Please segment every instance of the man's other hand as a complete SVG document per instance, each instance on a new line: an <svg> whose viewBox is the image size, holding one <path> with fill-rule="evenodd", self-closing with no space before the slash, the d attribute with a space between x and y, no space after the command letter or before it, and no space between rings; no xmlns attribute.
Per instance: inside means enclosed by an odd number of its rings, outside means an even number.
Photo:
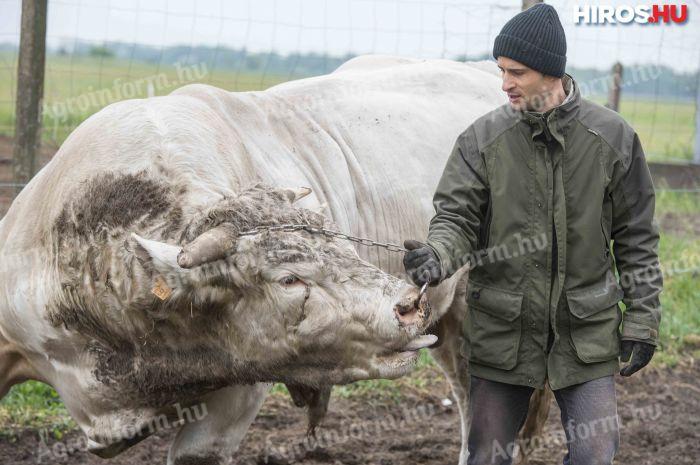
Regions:
<svg viewBox="0 0 700 465"><path fill-rule="evenodd" d="M626 366L621 369L620 374L625 377L630 376L644 367L649 363L652 358L655 351L655 346L651 344L643 342L631 340L623 340L621 343L621 355L620 357L623 362L627 362L631 358L631 362Z"/></svg>
<svg viewBox="0 0 700 465"><path fill-rule="evenodd" d="M405 270L415 285L420 287L427 282L431 285L435 285L441 280L441 267L437 256L432 248L427 245L415 240L404 240L404 247L409 251L404 254L403 262Z"/></svg>

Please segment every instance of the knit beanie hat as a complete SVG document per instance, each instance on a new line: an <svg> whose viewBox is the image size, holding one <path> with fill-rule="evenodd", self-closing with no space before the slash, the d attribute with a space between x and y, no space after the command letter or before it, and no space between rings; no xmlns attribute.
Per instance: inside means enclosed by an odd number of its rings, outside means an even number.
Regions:
<svg viewBox="0 0 700 465"><path fill-rule="evenodd" d="M544 74L559 77L563 77L565 70L567 45L564 31L556 11L550 4L538 3L514 16L504 26L494 42L493 55L496 59L500 56L510 58Z"/></svg>

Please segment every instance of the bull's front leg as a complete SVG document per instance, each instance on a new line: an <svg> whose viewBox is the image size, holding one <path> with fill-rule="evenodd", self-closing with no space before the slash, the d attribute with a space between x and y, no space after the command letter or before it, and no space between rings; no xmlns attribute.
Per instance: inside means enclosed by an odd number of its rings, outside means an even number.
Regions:
<svg viewBox="0 0 700 465"><path fill-rule="evenodd" d="M261 407L272 384L256 384L235 386L224 388L209 394L201 399L200 410L206 408L206 415L182 426L170 448L167 461L168 465L221 465L229 463Z"/></svg>

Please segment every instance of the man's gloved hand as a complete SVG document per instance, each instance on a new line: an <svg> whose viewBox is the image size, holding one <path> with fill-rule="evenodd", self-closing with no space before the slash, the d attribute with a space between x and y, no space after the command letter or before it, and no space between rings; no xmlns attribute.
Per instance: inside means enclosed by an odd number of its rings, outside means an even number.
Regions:
<svg viewBox="0 0 700 465"><path fill-rule="evenodd" d="M436 285L441 280L441 267L438 258L432 248L427 245L415 240L404 240L404 247L409 250L404 255L403 262L406 272L414 283L416 285L420 287L427 281L432 285Z"/></svg>
<svg viewBox="0 0 700 465"><path fill-rule="evenodd" d="M623 340L621 343L621 353L620 357L623 362L627 362L631 358L631 362L626 366L621 369L620 374L626 377L631 375L646 366L652 358L655 351L655 346L648 343L630 340Z"/></svg>

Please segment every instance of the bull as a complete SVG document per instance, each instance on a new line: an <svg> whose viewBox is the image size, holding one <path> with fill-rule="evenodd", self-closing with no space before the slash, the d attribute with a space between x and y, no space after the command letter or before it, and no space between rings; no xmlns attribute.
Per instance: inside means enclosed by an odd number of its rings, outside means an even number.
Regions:
<svg viewBox="0 0 700 465"><path fill-rule="evenodd" d="M114 103L87 119L68 137L55 156L20 193L0 223L0 246L3 258L0 293L0 398L15 384L34 378L55 387L95 454L111 458L147 436L154 417L174 418L181 406L205 404L209 415L180 427L168 454L168 464L220 464L234 454L273 382L285 382L298 405L309 404L316 417L323 416L330 386L366 379L401 377L414 367L419 349L429 346L453 387L462 420L461 464L466 458L468 367L461 349L468 265L423 296L404 279L401 256L380 248L354 248L350 241L312 232L325 227L383 241L423 236L432 213L431 196L456 136L477 117L504 102L494 64L366 56L352 59L328 75L287 82L259 92L229 92L203 84L187 85L165 96ZM299 229L274 228L286 224L305 225Z"/></svg>

